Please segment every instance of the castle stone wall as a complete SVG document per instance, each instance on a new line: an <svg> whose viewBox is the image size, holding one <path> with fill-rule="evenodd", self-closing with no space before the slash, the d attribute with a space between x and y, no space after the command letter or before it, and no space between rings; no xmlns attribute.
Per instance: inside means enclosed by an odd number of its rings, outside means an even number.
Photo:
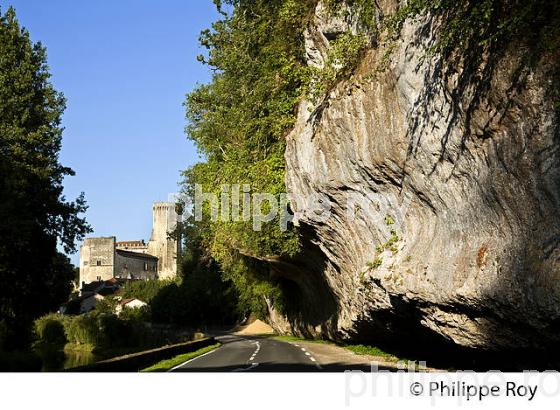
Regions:
<svg viewBox="0 0 560 410"><path fill-rule="evenodd" d="M84 242L80 250L80 284L94 282L100 280L108 280L114 277L115 245L116 240L115 237L104 237L100 238L87 238Z"/></svg>
<svg viewBox="0 0 560 410"><path fill-rule="evenodd" d="M117 250L115 260L115 277L121 279L129 279L152 280L159 278L157 269L158 265L158 259L149 255L146 255L139 253L127 251Z"/></svg>
<svg viewBox="0 0 560 410"><path fill-rule="evenodd" d="M150 241L146 244L142 241L134 241L116 242L116 237L96 238L87 238L80 249L80 284L109 280L113 278L150 280L151 279L164 279L175 277L177 273L177 260L178 246L176 240L169 238L169 234L173 232L177 226L178 216L176 212L174 203L159 202L153 204L153 226Z"/></svg>

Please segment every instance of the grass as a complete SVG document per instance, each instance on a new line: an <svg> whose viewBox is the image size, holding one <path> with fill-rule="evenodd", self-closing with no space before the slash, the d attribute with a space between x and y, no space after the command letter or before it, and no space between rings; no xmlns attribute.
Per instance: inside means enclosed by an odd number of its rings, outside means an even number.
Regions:
<svg viewBox="0 0 560 410"><path fill-rule="evenodd" d="M382 357L386 359L395 360L399 360L397 357L378 348L373 346L368 346L359 344L361 345L347 345L341 346L346 349L360 355L368 355Z"/></svg>
<svg viewBox="0 0 560 410"><path fill-rule="evenodd" d="M320 339L307 339L294 336L273 336L272 338L277 340L291 342L309 342L321 344L329 344L333 345L333 343L329 341Z"/></svg>
<svg viewBox="0 0 560 410"><path fill-rule="evenodd" d="M221 346L221 342L213 345L202 348L196 351L180 355L173 358L161 361L147 368L142 370L142 372L164 372L169 370L185 362L201 355L209 352Z"/></svg>
<svg viewBox="0 0 560 410"><path fill-rule="evenodd" d="M274 336L273 338L278 340L292 342L308 342L322 344L326 344L341 347L348 350L360 355L368 355L372 356L381 357L387 360L393 361L397 361L404 360L373 346L361 345L354 345L338 344L330 341L319 339L307 339L294 336Z"/></svg>

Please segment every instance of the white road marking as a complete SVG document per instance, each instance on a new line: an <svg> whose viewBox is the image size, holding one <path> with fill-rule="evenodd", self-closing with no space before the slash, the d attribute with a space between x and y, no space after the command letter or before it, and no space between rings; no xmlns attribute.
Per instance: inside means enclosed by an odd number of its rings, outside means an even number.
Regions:
<svg viewBox="0 0 560 410"><path fill-rule="evenodd" d="M309 352L307 352L305 348L301 347L301 349L310 360L313 361L318 369L322 369L322 367L316 360ZM296 345L297 346L299 347L300 346Z"/></svg>
<svg viewBox="0 0 560 410"><path fill-rule="evenodd" d="M205 353L201 355L186 361L186 362L183 363L168 370L167 371L167 372L171 372L180 368L190 363L195 360L213 353L217 350L220 348L218 348L206 353Z"/></svg>
<svg viewBox="0 0 560 410"><path fill-rule="evenodd" d="M260 342L258 341L255 342L256 348L255 350L249 359L249 362L253 361L260 350Z"/></svg>

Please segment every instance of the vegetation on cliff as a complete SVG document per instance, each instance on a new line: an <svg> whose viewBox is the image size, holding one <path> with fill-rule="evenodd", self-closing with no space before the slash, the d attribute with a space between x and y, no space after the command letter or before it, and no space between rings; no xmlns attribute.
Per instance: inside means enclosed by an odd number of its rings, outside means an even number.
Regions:
<svg viewBox="0 0 560 410"><path fill-rule="evenodd" d="M56 310L60 304L66 301L71 290L74 271L68 259L56 249L59 244L67 251L75 251L75 243L87 233L89 228L80 215L86 208L83 196L69 203L62 194L63 177L74 174L72 170L61 165L58 158L62 136L61 117L65 107L64 97L52 87L44 48L40 43L32 44L27 31L21 28L16 18L14 10L10 8L0 18L0 278L0 348L22 347L29 338L32 320L47 312Z"/></svg>
<svg viewBox="0 0 560 410"><path fill-rule="evenodd" d="M344 33L330 39L330 51L323 67L308 67L305 60L303 34L314 13L317 0L299 1L288 0L256 1L227 0L215 2L224 17L201 35L201 43L209 52L199 59L214 71L212 82L201 86L187 96L186 104L189 136L197 145L205 161L185 171L184 191L194 197L194 184L200 184L204 191L220 194L222 184L250 184L253 192L266 192L278 195L285 190L284 137L294 123L298 104L304 96L316 102L339 81L352 75L368 45L387 49L385 64L389 61L405 21L430 16L433 22L435 40L426 50L426 55L438 53L449 61L449 66L463 64L462 75L455 94L460 99L469 83L477 85L481 95L490 84L488 79L492 69L492 64L484 64L488 55L496 55L502 47L516 39L522 44L533 48L531 55L533 63L546 54L554 56L558 49L560 8L556 3L543 0L473 0L462 2L447 0L412 0L400 3L394 11L385 15L373 2L366 0L328 0L324 2L332 16L349 13L358 17L360 33ZM278 220L266 223L261 231L253 231L251 221L210 221L210 207L207 203L204 210L205 227L201 245L219 262L225 277L235 284L245 309L263 312L265 297L281 307L284 302L282 280L273 276L268 265L260 261L268 256L292 257L301 251L297 232L292 228L285 232L280 231ZM470 110L478 103L472 100Z"/></svg>
<svg viewBox="0 0 560 410"><path fill-rule="evenodd" d="M294 123L296 107L307 85L309 76L304 60L302 35L306 20L312 13L316 1L274 0L241 1L231 0L223 2L216 1L223 18L201 34L201 44L208 49L207 55L199 58L214 71L212 83L201 86L188 95L186 102L189 136L197 145L205 160L185 172L184 190L193 194L195 184L202 186L204 192L220 194L222 184L250 184L252 193L263 192L279 195L284 192L284 167L285 135ZM253 231L252 221L217 221L209 224L209 209L207 205L204 210L207 223L203 240L205 246L224 269L225 278L231 280L238 289L245 308L255 311L263 311L264 296L278 295L277 284L266 266L251 257L244 256L264 257L270 255L290 256L299 252L299 240L294 230L280 231L278 218L263 225L262 231Z"/></svg>

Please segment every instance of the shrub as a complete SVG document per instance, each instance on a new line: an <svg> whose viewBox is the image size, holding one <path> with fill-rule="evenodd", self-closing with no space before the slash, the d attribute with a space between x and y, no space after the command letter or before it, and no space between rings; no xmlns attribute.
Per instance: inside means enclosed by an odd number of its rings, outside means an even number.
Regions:
<svg viewBox="0 0 560 410"><path fill-rule="evenodd" d="M34 323L35 342L57 346L64 346L67 341L64 324L65 320L63 316L56 314L50 314L37 319Z"/></svg>
<svg viewBox="0 0 560 410"><path fill-rule="evenodd" d="M97 323L101 337L98 341L99 346L126 346L131 338L130 336L131 330L129 325L113 314L100 314L97 318ZM129 343L132 345L135 343Z"/></svg>
<svg viewBox="0 0 560 410"><path fill-rule="evenodd" d="M122 320L130 320L138 322L149 322L151 319L151 310L149 306L144 306L137 308L130 308L124 307L118 317Z"/></svg>
<svg viewBox="0 0 560 410"><path fill-rule="evenodd" d="M141 281L127 282L122 288L119 293L123 299L136 298L144 302L148 303L159 293L161 289L173 283L173 280L162 280L160 281Z"/></svg>
<svg viewBox="0 0 560 410"><path fill-rule="evenodd" d="M65 329L67 337L70 343L81 344L89 344L95 346L99 344L101 337L96 314L94 312L83 315L76 316L69 321Z"/></svg>

